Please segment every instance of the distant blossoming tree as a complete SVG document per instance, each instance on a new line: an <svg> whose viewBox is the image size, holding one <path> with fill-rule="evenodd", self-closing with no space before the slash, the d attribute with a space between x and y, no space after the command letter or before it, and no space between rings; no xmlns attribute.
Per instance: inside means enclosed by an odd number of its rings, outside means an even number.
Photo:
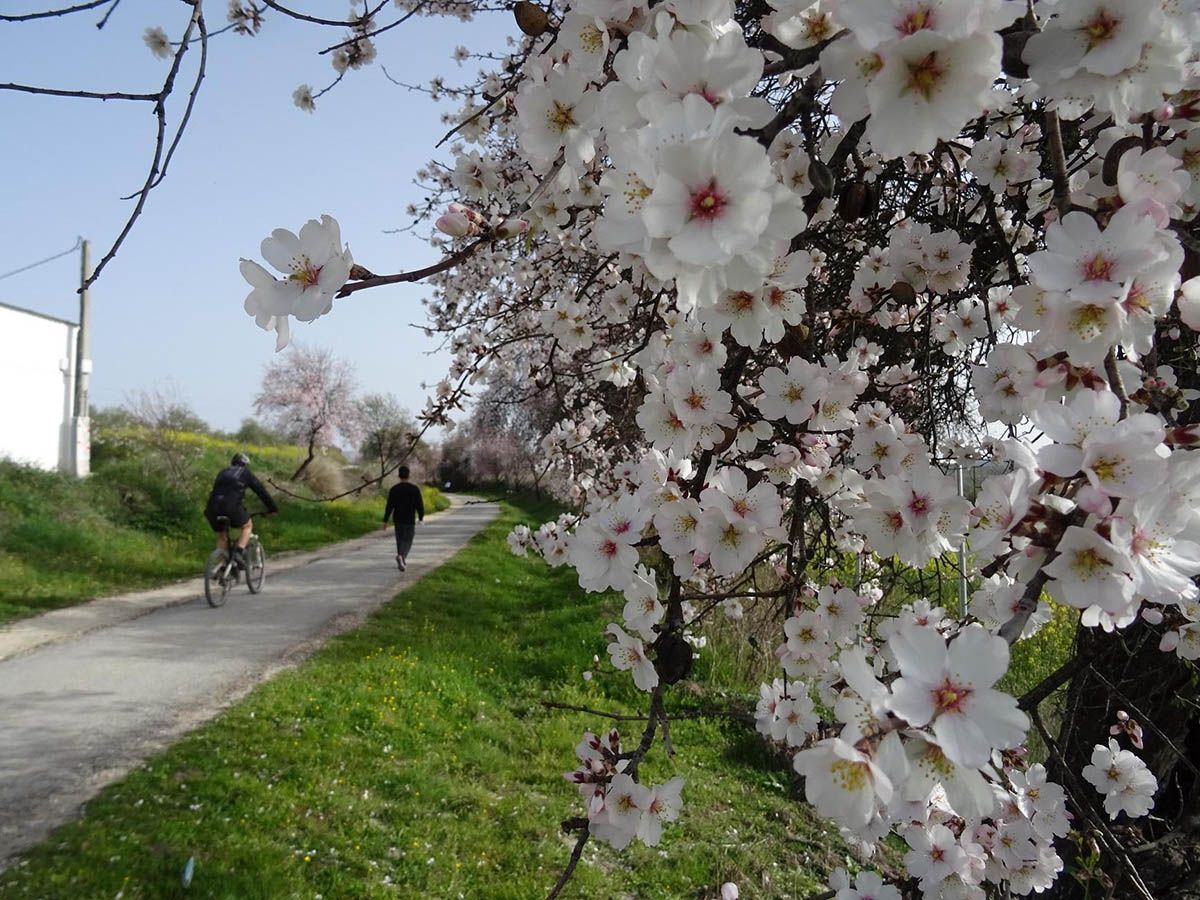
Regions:
<svg viewBox="0 0 1200 900"><path fill-rule="evenodd" d="M330 350L295 345L289 354L278 357L265 368L260 391L255 400L255 409L271 428L287 436L306 451L306 456L291 477L294 482L301 477L320 449L332 446L338 437L352 443L359 438L362 421L361 409L355 399L356 383L352 364L335 357Z"/></svg>

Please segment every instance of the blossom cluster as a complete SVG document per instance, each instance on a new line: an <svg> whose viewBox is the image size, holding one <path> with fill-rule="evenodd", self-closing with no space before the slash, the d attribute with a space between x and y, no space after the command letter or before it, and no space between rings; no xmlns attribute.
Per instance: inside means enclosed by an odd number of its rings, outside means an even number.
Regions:
<svg viewBox="0 0 1200 900"><path fill-rule="evenodd" d="M909 845L904 865L925 897L982 897L990 884L1022 895L1046 890L1064 865L1054 846L1072 827L1067 791L1024 757L1029 705L998 689L1014 642L1034 636L1058 606L1112 641L1142 629L1178 661L1200 658L1200 435L1193 414L1200 280L1193 280L1200 201L1200 12L1196 3L1116 0L771 0L769 8L728 0L575 0L557 15L529 21L500 73L484 73L455 118L454 163L421 170L431 200L414 214L434 224L433 244L457 264L433 277L429 332L446 334L454 360L422 419L444 425L477 383L553 397L554 420L538 423L545 476L572 513L510 534L512 552L574 568L583 590L621 593L621 617L602 626L609 663L655 703L686 674L714 610L736 619L756 603L784 610L775 656L781 674L760 689L756 728L792 753L808 800L865 850L893 831ZM267 329L322 315L349 276L350 258L331 219L270 237L262 252L284 279L247 262L248 310ZM589 832L620 848L637 836L651 845L679 809L679 781L646 787L614 738L587 736L577 751ZM1084 777L1100 789L1109 815L1143 816L1153 805L1158 780L1131 752L1098 744ZM973 587L970 604L949 612L938 598L904 596L875 577L886 568L925 571L954 555ZM830 881L838 898L890 895L869 872ZM977 476L970 496L959 486L964 469Z"/></svg>

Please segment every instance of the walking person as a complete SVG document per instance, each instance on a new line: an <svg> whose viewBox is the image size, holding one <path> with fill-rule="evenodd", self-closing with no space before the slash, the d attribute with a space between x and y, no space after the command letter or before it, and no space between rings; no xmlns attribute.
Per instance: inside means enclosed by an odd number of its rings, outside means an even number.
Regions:
<svg viewBox="0 0 1200 900"><path fill-rule="evenodd" d="M398 471L399 482L390 489L383 518L383 529L387 528L389 519L394 515L395 535L397 550L396 561L400 571L406 571L406 559L411 549L415 532L415 525L418 520L423 521L424 515L423 499L420 488L409 480L410 472L408 466L401 466Z"/></svg>

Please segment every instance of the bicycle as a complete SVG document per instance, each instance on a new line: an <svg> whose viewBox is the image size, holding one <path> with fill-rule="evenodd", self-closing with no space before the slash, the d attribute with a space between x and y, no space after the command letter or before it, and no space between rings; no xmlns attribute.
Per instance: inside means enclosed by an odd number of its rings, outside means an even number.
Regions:
<svg viewBox="0 0 1200 900"><path fill-rule="evenodd" d="M231 589L238 581L242 572L246 573L246 586L253 595L261 591L265 578L265 551L257 535L252 534L244 551L245 567L240 566L231 551L232 545L229 529L230 519L219 515L217 522L224 525L227 549L216 548L211 552L206 562L204 574L205 597L209 605L215 608L223 606Z"/></svg>

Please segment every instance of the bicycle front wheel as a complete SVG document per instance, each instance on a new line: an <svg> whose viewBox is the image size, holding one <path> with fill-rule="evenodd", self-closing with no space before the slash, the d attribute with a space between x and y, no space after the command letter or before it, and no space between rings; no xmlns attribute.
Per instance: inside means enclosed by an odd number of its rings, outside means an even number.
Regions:
<svg viewBox="0 0 1200 900"><path fill-rule="evenodd" d="M210 606L216 608L224 605L232 580L232 574L229 570L228 557L225 551L217 549L211 552L206 563L204 574L204 586L206 600Z"/></svg>
<svg viewBox="0 0 1200 900"><path fill-rule="evenodd" d="M255 595L260 592L265 579L265 551L261 543L256 539L252 538L245 551L247 570L247 585L250 592Z"/></svg>

